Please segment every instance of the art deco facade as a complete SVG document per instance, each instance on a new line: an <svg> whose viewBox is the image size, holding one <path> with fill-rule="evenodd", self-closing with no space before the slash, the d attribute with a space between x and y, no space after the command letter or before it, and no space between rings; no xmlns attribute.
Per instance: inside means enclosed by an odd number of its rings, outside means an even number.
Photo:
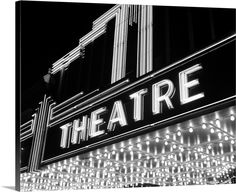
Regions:
<svg viewBox="0 0 236 192"><path fill-rule="evenodd" d="M93 27L86 35L80 38L78 46L52 64L51 80L49 84L50 90L40 102L31 119L22 123L20 136L21 144L21 173L20 182L22 191L30 191L34 189L52 190L67 189L115 188L132 187L194 185L231 183L235 183L236 171L236 134L235 119L236 115L235 98L235 9L175 7L135 5L116 5L93 22Z"/></svg>

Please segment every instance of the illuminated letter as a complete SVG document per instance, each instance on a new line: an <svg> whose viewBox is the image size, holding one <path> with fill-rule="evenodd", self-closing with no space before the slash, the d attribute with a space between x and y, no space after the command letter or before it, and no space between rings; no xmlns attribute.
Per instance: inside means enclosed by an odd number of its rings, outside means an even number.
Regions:
<svg viewBox="0 0 236 192"><path fill-rule="evenodd" d="M204 97L204 93L200 93L192 96L189 96L189 89L199 84L199 83L198 79L193 79L195 80L188 81L188 76L197 71L201 69L202 69L202 65L201 67L200 64L197 64L179 73L179 80L180 94L180 98L181 104L185 104L201 98Z"/></svg>
<svg viewBox="0 0 236 192"><path fill-rule="evenodd" d="M70 137L69 139L70 135L71 129L71 123L68 123L64 125L59 128L62 129L62 133L60 145L62 148L68 148L69 146Z"/></svg>
<svg viewBox="0 0 236 192"><path fill-rule="evenodd" d="M139 91L130 95L130 98L133 99L134 99L134 120L137 121L142 120L143 118L143 109L144 111L143 107L144 103L143 101L145 93L147 93L147 89L143 89Z"/></svg>
<svg viewBox="0 0 236 192"><path fill-rule="evenodd" d="M104 106L103 108L99 108L98 110L92 112L91 115L91 122L90 133L90 137L94 137L98 136L102 134L104 134L105 131L103 130L99 130L100 124L101 126L104 122L105 121L101 118L100 117L101 114L106 111L106 109Z"/></svg>
<svg viewBox="0 0 236 192"><path fill-rule="evenodd" d="M108 125L107 129L110 131L114 131L115 128L117 123L118 123L122 126L123 126L127 125L127 121L125 115L122 103L121 101L116 101L113 106L111 114Z"/></svg>
<svg viewBox="0 0 236 192"><path fill-rule="evenodd" d="M172 82L170 80L166 79L164 80L159 82L152 85L152 110L153 114L157 114L162 112L162 106L161 102L165 101L169 109L174 108L170 100L170 99L174 94L174 86ZM167 92L163 95L162 94L162 88L168 86Z"/></svg>
<svg viewBox="0 0 236 192"><path fill-rule="evenodd" d="M71 143L73 144L77 144L77 143L79 144L81 140L84 141L87 139L86 128L87 130L87 118L88 120L87 116L83 116L82 121L80 124L80 119L74 120L73 125L72 134ZM78 135L79 133L79 137Z"/></svg>

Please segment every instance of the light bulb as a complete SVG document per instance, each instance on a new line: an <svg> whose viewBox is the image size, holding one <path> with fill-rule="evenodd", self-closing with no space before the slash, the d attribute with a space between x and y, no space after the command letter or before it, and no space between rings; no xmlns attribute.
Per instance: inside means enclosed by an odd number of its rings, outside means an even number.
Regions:
<svg viewBox="0 0 236 192"><path fill-rule="evenodd" d="M227 141L228 140L228 136L225 136L225 140Z"/></svg>
<svg viewBox="0 0 236 192"><path fill-rule="evenodd" d="M192 133L193 132L193 128L189 128L189 132Z"/></svg>
<svg viewBox="0 0 236 192"><path fill-rule="evenodd" d="M235 119L234 115L231 115L230 118L231 121L234 121Z"/></svg>
<svg viewBox="0 0 236 192"><path fill-rule="evenodd" d="M141 144L139 142L137 145L138 148L141 148Z"/></svg>
<svg viewBox="0 0 236 192"><path fill-rule="evenodd" d="M157 138L154 140L158 143L159 142L159 138Z"/></svg>
<svg viewBox="0 0 236 192"><path fill-rule="evenodd" d="M205 123L203 123L202 126L203 129L207 129L205 128L207 127Z"/></svg>
<svg viewBox="0 0 236 192"><path fill-rule="evenodd" d="M179 136L181 136L181 131L178 131L177 134Z"/></svg>
<svg viewBox="0 0 236 192"><path fill-rule="evenodd" d="M212 133L214 133L214 129L212 127L210 131Z"/></svg>
<svg viewBox="0 0 236 192"><path fill-rule="evenodd" d="M130 151L133 147L134 146L129 146L128 148Z"/></svg>
<svg viewBox="0 0 236 192"><path fill-rule="evenodd" d="M138 159L141 159L142 155L140 152L138 155Z"/></svg>
<svg viewBox="0 0 236 192"><path fill-rule="evenodd" d="M216 119L215 123L216 121L216 126L219 127L220 127L220 121L221 120L217 119Z"/></svg>

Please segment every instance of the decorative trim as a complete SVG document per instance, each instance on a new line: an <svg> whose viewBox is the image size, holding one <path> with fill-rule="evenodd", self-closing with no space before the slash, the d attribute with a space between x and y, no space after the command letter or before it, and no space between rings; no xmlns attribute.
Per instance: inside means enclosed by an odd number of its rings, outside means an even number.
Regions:
<svg viewBox="0 0 236 192"><path fill-rule="evenodd" d="M138 22L138 30L137 49L137 77L139 77L147 73L152 71L153 67L153 61L152 63L153 57L153 29L153 9L151 5L139 5Z"/></svg>

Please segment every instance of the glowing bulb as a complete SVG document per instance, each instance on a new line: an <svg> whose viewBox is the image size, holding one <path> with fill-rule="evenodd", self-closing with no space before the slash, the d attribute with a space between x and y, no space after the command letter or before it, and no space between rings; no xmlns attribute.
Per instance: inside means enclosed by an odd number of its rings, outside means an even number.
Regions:
<svg viewBox="0 0 236 192"><path fill-rule="evenodd" d="M208 149L212 149L211 144L210 146L209 144Z"/></svg>
<svg viewBox="0 0 236 192"><path fill-rule="evenodd" d="M173 148L176 149L176 145L174 143Z"/></svg>
<svg viewBox="0 0 236 192"><path fill-rule="evenodd" d="M124 149L122 148L121 147L120 152L124 152Z"/></svg>
<svg viewBox="0 0 236 192"><path fill-rule="evenodd" d="M221 140L222 134L222 133L218 133L218 136Z"/></svg>
<svg viewBox="0 0 236 192"><path fill-rule="evenodd" d="M142 155L140 152L138 155L138 159L141 159Z"/></svg>
<svg viewBox="0 0 236 192"><path fill-rule="evenodd" d="M221 143L219 143L219 146L222 147L224 145Z"/></svg>
<svg viewBox="0 0 236 192"><path fill-rule="evenodd" d="M159 138L157 138L154 140L158 143L159 142Z"/></svg>
<svg viewBox="0 0 236 192"><path fill-rule="evenodd" d="M169 135L166 135L166 138L169 139Z"/></svg>
<svg viewBox="0 0 236 192"><path fill-rule="evenodd" d="M212 133L214 133L214 129L212 127L210 131Z"/></svg>
<svg viewBox="0 0 236 192"><path fill-rule="evenodd" d="M177 133L178 136L181 136L181 132L179 130Z"/></svg>
<svg viewBox="0 0 236 192"><path fill-rule="evenodd" d="M216 123L217 127L220 127L220 120L218 119L216 119Z"/></svg>
<svg viewBox="0 0 236 192"><path fill-rule="evenodd" d="M148 141L146 141L146 145L149 145L151 143Z"/></svg>
<svg viewBox="0 0 236 192"><path fill-rule="evenodd" d="M234 121L235 119L234 115L231 115L230 118L231 121Z"/></svg>
<svg viewBox="0 0 236 192"><path fill-rule="evenodd" d="M169 142L165 141L165 145L168 145L168 143Z"/></svg>
<svg viewBox="0 0 236 192"><path fill-rule="evenodd" d="M138 148L141 148L141 144L139 142L137 145Z"/></svg>
<svg viewBox="0 0 236 192"><path fill-rule="evenodd" d="M206 127L207 127L205 123L202 124L202 129L206 129Z"/></svg>
<svg viewBox="0 0 236 192"><path fill-rule="evenodd" d="M225 136L225 140L227 141L228 140L228 136Z"/></svg>
<svg viewBox="0 0 236 192"><path fill-rule="evenodd" d="M233 140L231 140L231 144L234 144L236 142Z"/></svg>
<svg viewBox="0 0 236 192"><path fill-rule="evenodd" d="M193 128L189 128L189 132L192 133L193 132Z"/></svg>

